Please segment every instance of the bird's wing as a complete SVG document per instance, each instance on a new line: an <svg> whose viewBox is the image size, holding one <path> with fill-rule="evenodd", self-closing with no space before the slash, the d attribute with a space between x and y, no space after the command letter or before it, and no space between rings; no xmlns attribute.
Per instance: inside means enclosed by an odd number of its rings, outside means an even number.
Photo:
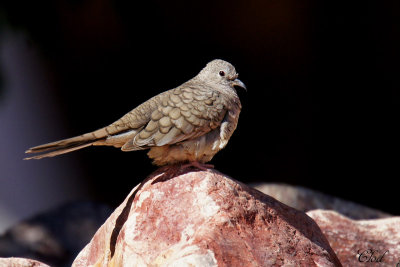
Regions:
<svg viewBox="0 0 400 267"><path fill-rule="evenodd" d="M123 145L122 150L127 151L136 150L156 146L162 146L170 144L174 144L201 136L218 127L226 114L224 99L218 92L201 88L182 86L162 94L158 101L157 108L153 110L147 125L140 130L137 135Z"/></svg>

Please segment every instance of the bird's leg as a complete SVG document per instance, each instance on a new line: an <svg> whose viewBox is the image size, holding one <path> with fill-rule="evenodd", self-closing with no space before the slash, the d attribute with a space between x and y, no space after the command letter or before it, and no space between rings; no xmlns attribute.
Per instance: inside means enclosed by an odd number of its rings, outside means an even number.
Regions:
<svg viewBox="0 0 400 267"><path fill-rule="evenodd" d="M191 167L194 167L199 169L203 171L208 171L206 170L213 169L214 167L214 165L210 164L201 163L197 161L191 161L187 163L182 165L181 168L183 169Z"/></svg>

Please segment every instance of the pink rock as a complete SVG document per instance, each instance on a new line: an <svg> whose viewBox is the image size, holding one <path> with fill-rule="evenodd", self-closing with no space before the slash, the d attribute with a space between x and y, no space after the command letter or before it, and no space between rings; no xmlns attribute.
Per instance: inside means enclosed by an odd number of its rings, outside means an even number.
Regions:
<svg viewBox="0 0 400 267"><path fill-rule="evenodd" d="M23 258L17 258L11 257L9 258L0 258L0 267L49 267L49 266L41 262L35 260Z"/></svg>
<svg viewBox="0 0 400 267"><path fill-rule="evenodd" d="M304 213L289 207L262 193L213 170L205 171L191 171L187 169L182 170L177 167L161 168L135 188L97 232L90 243L85 247L74 261L73 266L86 266L90 265L103 266L251 266L342 266L326 239L314 221Z"/></svg>
<svg viewBox="0 0 400 267"><path fill-rule="evenodd" d="M329 241L333 249L344 266L364 267L367 266L400 266L400 217L395 217L382 219L366 220L362 220L358 221L350 219L333 211L316 210L306 213L315 220Z"/></svg>

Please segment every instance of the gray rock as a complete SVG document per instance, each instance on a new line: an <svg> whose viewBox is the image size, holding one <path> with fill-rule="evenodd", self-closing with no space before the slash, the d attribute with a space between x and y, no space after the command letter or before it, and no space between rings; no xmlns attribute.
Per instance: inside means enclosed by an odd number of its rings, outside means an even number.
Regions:
<svg viewBox="0 0 400 267"><path fill-rule="evenodd" d="M73 260L79 252L90 240L98 228L101 226L112 211L108 206L87 202L78 202L65 205L51 211L36 216L30 219L21 222L14 226L3 234L0 238L0 257L20 257L38 260L52 266L71 266Z"/></svg>
<svg viewBox="0 0 400 267"><path fill-rule="evenodd" d="M285 204L297 209L305 212L316 209L333 210L350 218L358 220L361 219L366 219L385 218L393 215L374 209L349 201L332 196L313 190L299 186L294 186L285 184L262 183L251 185L258 190L277 199Z"/></svg>

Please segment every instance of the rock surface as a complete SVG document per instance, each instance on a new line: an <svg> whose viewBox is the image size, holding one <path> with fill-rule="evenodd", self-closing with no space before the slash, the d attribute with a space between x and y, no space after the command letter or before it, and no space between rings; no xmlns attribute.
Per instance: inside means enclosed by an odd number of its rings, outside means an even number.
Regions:
<svg viewBox="0 0 400 267"><path fill-rule="evenodd" d="M12 258L0 258L0 267L49 267L49 266L41 262L35 260L22 258L16 258L10 257Z"/></svg>
<svg viewBox="0 0 400 267"><path fill-rule="evenodd" d="M213 170L203 171L196 171L189 168L181 169L176 166L158 170L134 189L97 232L90 243L81 252L73 263L74 267L91 265L102 266L256 266L342 266L321 231L313 220L304 213L291 208L260 192L221 174Z"/></svg>
<svg viewBox="0 0 400 267"><path fill-rule="evenodd" d="M74 202L57 208L21 222L17 224L0 236L0 257L20 257L33 259L41 261L53 266L71 266L72 262L85 245L88 243L98 229L111 213L111 208L105 205L88 202Z"/></svg>
<svg viewBox="0 0 400 267"><path fill-rule="evenodd" d="M366 219L385 218L393 215L374 209L349 201L332 196L324 194L320 192L299 186L294 186L285 184L263 183L252 185L253 187L262 192L275 198L285 204L297 209L305 212L317 209L334 210L344 215L353 219Z"/></svg>
<svg viewBox="0 0 400 267"><path fill-rule="evenodd" d="M344 266L364 266L400 266L400 217L396 217L372 220L364 220L356 221L345 217L333 211L316 210L306 213L315 220L329 241L333 249Z"/></svg>

